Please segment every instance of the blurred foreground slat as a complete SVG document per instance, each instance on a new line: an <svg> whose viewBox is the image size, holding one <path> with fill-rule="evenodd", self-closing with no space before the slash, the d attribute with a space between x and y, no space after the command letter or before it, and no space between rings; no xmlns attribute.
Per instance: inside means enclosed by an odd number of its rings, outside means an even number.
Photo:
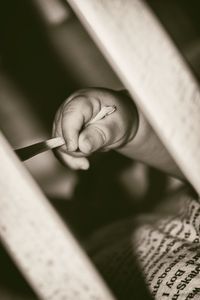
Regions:
<svg viewBox="0 0 200 300"><path fill-rule="evenodd" d="M1 162L0 185L0 234L2 241L24 275L40 299L50 299L54 300L69 299L114 299L104 285L101 279L95 271L87 258L83 253L68 229L64 225L44 196L27 171L22 165L13 152L1 134L0 134L0 152Z"/></svg>

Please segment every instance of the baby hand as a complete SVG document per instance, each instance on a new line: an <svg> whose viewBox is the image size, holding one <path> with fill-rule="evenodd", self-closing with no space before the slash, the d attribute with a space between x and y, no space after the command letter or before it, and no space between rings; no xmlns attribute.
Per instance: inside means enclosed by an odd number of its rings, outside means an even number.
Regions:
<svg viewBox="0 0 200 300"><path fill-rule="evenodd" d="M87 169L89 166L89 162L87 158L90 154L98 150L105 151L112 149L116 149L126 144L132 140L136 133L138 124L137 110L132 100L124 93L102 88L93 88L78 91L69 97L59 109L56 115L53 128L53 135L56 137L63 137L66 143L66 144L58 149L58 154L65 163L74 169ZM88 124L100 111L105 106L116 107L115 111L111 114L100 120L98 120L90 124Z"/></svg>

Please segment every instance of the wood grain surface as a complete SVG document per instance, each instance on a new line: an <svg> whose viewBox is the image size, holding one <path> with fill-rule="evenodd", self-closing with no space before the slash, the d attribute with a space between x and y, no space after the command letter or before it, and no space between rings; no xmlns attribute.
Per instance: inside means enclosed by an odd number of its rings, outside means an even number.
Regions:
<svg viewBox="0 0 200 300"><path fill-rule="evenodd" d="M114 299L106 288L103 282L88 259L79 246L68 229L63 223L49 203L27 171L23 166L7 143L2 135L0 135L0 153L1 161L0 184L0 232L1 240L20 269L40 299L56 300L73 299L88 300L92 299L99 300L109 300Z"/></svg>
<svg viewBox="0 0 200 300"><path fill-rule="evenodd" d="M199 131L200 123L200 93L199 86L186 63L170 38L146 3L141 0L115 0L111 1L103 0L96 1L86 0L67 0L83 23L109 62L146 116L158 135L196 191L200 193L200 135Z"/></svg>

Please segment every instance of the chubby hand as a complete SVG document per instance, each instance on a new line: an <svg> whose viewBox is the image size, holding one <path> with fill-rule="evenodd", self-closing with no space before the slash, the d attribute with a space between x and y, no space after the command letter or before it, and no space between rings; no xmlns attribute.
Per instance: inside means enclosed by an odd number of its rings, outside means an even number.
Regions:
<svg viewBox="0 0 200 300"><path fill-rule="evenodd" d="M132 100L123 92L100 88L92 88L78 91L68 98L59 109L56 115L53 127L53 137L63 137L66 144L58 149L58 154L64 163L74 169L88 169L89 165L88 156L97 150L106 151L110 149L117 149L130 142L134 137L137 131L138 121L137 110ZM104 106L112 106L116 107L116 111L102 119L89 124Z"/></svg>

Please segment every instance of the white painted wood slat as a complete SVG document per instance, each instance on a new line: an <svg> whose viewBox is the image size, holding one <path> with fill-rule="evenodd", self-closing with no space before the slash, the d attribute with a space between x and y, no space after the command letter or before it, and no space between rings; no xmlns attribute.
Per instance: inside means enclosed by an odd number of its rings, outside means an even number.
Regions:
<svg viewBox="0 0 200 300"><path fill-rule="evenodd" d="M102 280L67 228L62 222L26 169L18 159L1 134L0 136L0 153L1 161L0 184L0 235L3 243L40 299L51 300L85 300L110 300L114 299L106 288Z"/></svg>
<svg viewBox="0 0 200 300"><path fill-rule="evenodd" d="M188 179L200 194L200 92L199 86L182 57L154 14L144 1L140 0L99 0L95 1L87 0L68 0L68 1L91 35L120 78L150 122L152 126Z"/></svg>

